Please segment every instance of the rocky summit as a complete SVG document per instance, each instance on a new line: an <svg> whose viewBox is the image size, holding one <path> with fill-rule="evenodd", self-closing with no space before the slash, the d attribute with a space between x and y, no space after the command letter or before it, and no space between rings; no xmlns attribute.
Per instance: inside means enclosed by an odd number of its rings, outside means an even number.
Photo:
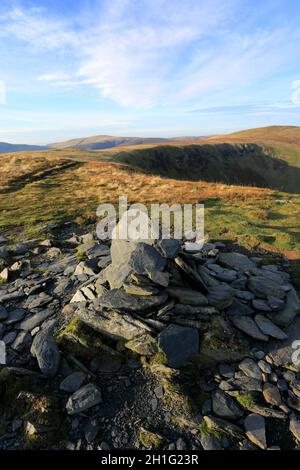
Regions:
<svg viewBox="0 0 300 470"><path fill-rule="evenodd" d="M0 449L166 449L173 450L198 449L209 450L232 449L298 449L300 440L300 362L296 344L300 337L300 303L296 288L291 279L289 261L264 251L247 252L236 246L215 241L205 244L180 242L176 240L149 240L101 242L97 238L93 228L67 223L59 230L48 229L49 238L42 240L26 240L14 246L7 239L3 245L0 291L0 339L6 350L6 357L1 357L0 382Z"/></svg>

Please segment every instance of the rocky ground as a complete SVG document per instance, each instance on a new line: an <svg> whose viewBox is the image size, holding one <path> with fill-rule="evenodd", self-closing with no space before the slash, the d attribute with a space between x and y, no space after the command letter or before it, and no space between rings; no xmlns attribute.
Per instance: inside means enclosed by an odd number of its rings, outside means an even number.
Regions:
<svg viewBox="0 0 300 470"><path fill-rule="evenodd" d="M4 237L0 237L0 338L6 345L6 364L0 368L0 449L158 449L297 449L300 439L300 365L294 357L295 341L300 340L300 300L290 278L288 262L265 253L244 253L241 249L218 242L206 244L202 249L196 244L167 240L154 243L119 241L105 244L99 241L91 229L87 232L70 223L62 227L46 226L47 235L43 241L26 241L12 246Z"/></svg>

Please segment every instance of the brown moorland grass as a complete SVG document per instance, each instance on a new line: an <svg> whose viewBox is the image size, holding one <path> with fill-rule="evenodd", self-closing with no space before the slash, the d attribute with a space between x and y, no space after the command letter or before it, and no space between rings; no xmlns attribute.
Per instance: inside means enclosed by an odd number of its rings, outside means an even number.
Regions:
<svg viewBox="0 0 300 470"><path fill-rule="evenodd" d="M152 203L204 203L206 210L206 231L211 238L231 240L249 248L267 244L277 250L287 250L300 252L299 221L300 196L280 193L273 190L213 183L178 180L142 173L127 166L114 163L108 160L98 161L85 161L81 159L82 152L74 152L72 159L60 158L55 151L55 156L27 155L2 156L3 168L0 177L0 231L15 238L19 238L40 236L40 228L48 223L70 220L80 220L95 219L97 204L110 202L116 204L120 195L127 195L129 203L140 202L148 205ZM65 166L71 163L75 160L77 165Z"/></svg>

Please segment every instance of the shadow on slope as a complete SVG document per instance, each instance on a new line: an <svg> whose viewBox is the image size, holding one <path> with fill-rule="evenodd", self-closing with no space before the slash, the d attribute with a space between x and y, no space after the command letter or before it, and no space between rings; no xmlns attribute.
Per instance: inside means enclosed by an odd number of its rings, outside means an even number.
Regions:
<svg viewBox="0 0 300 470"><path fill-rule="evenodd" d="M238 185L254 186L271 188L292 193L299 193L300 183L300 169L288 165L288 163L278 158L269 156L262 147L256 144L240 144L234 145L225 143L221 144L189 145L179 147L173 146L165 146L122 152L116 155L115 160L139 169L145 172L171 178L198 181L204 181Z"/></svg>

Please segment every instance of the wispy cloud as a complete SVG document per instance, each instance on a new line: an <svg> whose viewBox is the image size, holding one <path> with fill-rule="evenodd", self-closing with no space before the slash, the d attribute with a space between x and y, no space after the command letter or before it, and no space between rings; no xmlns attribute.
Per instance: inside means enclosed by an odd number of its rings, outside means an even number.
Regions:
<svg viewBox="0 0 300 470"><path fill-rule="evenodd" d="M6 37L13 36L22 41L29 43L33 49L38 50L63 50L66 48L73 48L77 46L79 39L69 23L64 20L57 18L49 18L46 11L40 8L23 9L19 8L15 8L0 14L0 37Z"/></svg>
<svg viewBox="0 0 300 470"><path fill-rule="evenodd" d="M44 60L36 77L42 87L91 87L99 90L100 95L125 107L139 109L155 107L164 110L190 109L193 114L226 113L244 113L248 114L276 112L275 99L269 104L248 105L247 88L256 86L257 90L261 80L272 79L293 67L300 59L299 41L300 28L294 25L291 18L288 26L284 21L272 22L273 17L266 9L275 3L267 0L260 9L259 18L252 1L244 0L135 0L95 0L91 2L77 2L93 6L92 10L78 12L67 19L61 15L50 13L45 9L38 8L24 9L20 0L18 8L0 10L0 40L11 38L26 45L28 54L39 55L54 54L67 59L54 62ZM233 104L239 94L238 105ZM278 4L284 5L283 0L278 0Z"/></svg>

